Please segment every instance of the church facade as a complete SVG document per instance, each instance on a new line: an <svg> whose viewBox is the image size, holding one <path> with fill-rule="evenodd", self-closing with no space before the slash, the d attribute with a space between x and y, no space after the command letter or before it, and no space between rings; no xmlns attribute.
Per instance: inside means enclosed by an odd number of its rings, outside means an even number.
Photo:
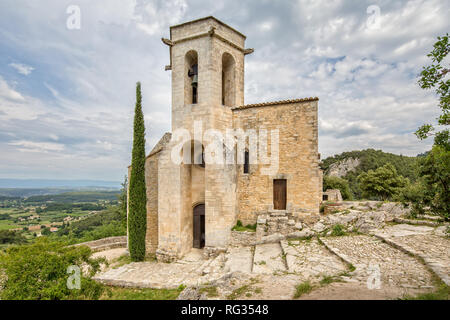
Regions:
<svg viewBox="0 0 450 320"><path fill-rule="evenodd" d="M159 260L170 261L182 257L194 247L212 251L225 249L230 244L232 227L240 220L244 225L256 223L258 216L270 212L279 212L297 221L306 221L317 218L322 197L322 173L319 167L318 138L318 98L306 98L244 105L244 58L254 50L245 48L245 35L213 17L207 17L170 27L170 39L161 39L169 47L170 63L165 69L172 72L172 105L171 110L172 132L165 134L146 158L147 209L147 227L146 244L147 252L156 254Z"/></svg>

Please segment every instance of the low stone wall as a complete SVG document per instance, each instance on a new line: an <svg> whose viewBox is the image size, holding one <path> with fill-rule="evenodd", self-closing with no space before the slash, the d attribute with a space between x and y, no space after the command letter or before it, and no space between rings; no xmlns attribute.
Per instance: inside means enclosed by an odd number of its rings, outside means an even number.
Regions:
<svg viewBox="0 0 450 320"><path fill-rule="evenodd" d="M80 246L84 245L90 247L92 251L96 252L101 251L117 248L126 248L127 246L127 237L125 236L117 236L113 237L110 237L92 241L77 244L74 246Z"/></svg>
<svg viewBox="0 0 450 320"><path fill-rule="evenodd" d="M256 241L256 232L244 231L231 231L231 239L230 244L234 246L244 246L253 245Z"/></svg>

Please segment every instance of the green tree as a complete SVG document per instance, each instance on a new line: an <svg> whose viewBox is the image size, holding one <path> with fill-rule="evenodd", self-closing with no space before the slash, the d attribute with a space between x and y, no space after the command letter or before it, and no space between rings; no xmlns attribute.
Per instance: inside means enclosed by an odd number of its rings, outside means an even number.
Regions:
<svg viewBox="0 0 450 320"><path fill-rule="evenodd" d="M423 182L426 187L428 197L425 198L424 204L429 205L432 212L441 216L449 221L450 209L450 150L447 149L439 145L435 145L427 156L423 159L421 161L419 169L421 175L423 179Z"/></svg>
<svg viewBox="0 0 450 320"><path fill-rule="evenodd" d="M325 191L328 189L339 189L344 200L352 200L353 198L352 192L351 192L348 181L344 179L334 176L324 176L323 181L323 191Z"/></svg>
<svg viewBox="0 0 450 320"><path fill-rule="evenodd" d="M450 84L450 78L445 76L450 72L450 66L443 65L443 61L449 52L450 50L449 36L448 33L442 37L438 37L438 41L434 44L434 48L427 56L431 58L432 64L428 66L424 67L420 75L419 84L423 89L429 89L434 88L439 98L439 107L441 110L441 114L438 119L438 125L447 126L450 124L449 108L450 104L450 94L449 90ZM435 129L432 124L424 124L415 133L418 138L422 140L433 134L435 135L435 144L442 146L448 150L450 149L449 136L449 129L444 129L436 133L432 133Z"/></svg>
<svg viewBox="0 0 450 320"><path fill-rule="evenodd" d="M143 261L145 257L146 216L146 196L145 173L145 133L144 118L141 104L142 100L141 91L141 85L139 81L136 86L136 99L134 123L134 129L132 153L131 173L130 176L128 229L128 242L131 259L134 261Z"/></svg>
<svg viewBox="0 0 450 320"><path fill-rule="evenodd" d="M100 263L104 262L104 259L95 259L91 258L92 251L86 246L68 246L64 243L50 241L47 237L37 238L33 244L8 247L4 253L0 253L0 269L3 273L0 277L0 299L5 300L50 300L73 299L98 299L104 290L103 286L90 278L100 270ZM68 267L73 265L80 267L87 266L82 270L89 270L88 273L80 272L80 289L69 289L67 285L69 274L67 273Z"/></svg>
<svg viewBox="0 0 450 320"><path fill-rule="evenodd" d="M375 170L370 170L366 173L362 173L358 178L364 196L370 197L374 197L382 200L386 200L392 198L392 196L397 195L409 182L409 180L398 174L394 166L389 163Z"/></svg>

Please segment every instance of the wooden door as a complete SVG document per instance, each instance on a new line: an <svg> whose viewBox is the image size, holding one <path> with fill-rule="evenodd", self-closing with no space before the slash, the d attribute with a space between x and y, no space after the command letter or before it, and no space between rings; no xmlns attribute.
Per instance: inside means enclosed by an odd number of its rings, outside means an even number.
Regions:
<svg viewBox="0 0 450 320"><path fill-rule="evenodd" d="M279 210L285 210L286 208L287 187L287 183L286 179L274 179L273 182L273 201L274 209Z"/></svg>
<svg viewBox="0 0 450 320"><path fill-rule="evenodd" d="M195 206L193 210L193 247L196 248L203 248L205 244L205 206L204 204L200 204L196 206Z"/></svg>

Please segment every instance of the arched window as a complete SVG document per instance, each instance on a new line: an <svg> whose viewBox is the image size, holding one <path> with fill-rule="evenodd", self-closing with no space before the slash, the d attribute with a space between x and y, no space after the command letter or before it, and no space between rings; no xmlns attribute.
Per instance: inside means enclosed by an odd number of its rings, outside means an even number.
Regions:
<svg viewBox="0 0 450 320"><path fill-rule="evenodd" d="M244 161L243 172L244 174L248 174L249 172L249 152L247 149L244 153Z"/></svg>
<svg viewBox="0 0 450 320"><path fill-rule="evenodd" d="M222 57L222 104L228 106L234 106L235 102L235 61L232 55L228 53L224 53Z"/></svg>
<svg viewBox="0 0 450 320"><path fill-rule="evenodd" d="M192 50L186 53L185 60L185 104L196 104L198 101L198 55L196 51Z"/></svg>

